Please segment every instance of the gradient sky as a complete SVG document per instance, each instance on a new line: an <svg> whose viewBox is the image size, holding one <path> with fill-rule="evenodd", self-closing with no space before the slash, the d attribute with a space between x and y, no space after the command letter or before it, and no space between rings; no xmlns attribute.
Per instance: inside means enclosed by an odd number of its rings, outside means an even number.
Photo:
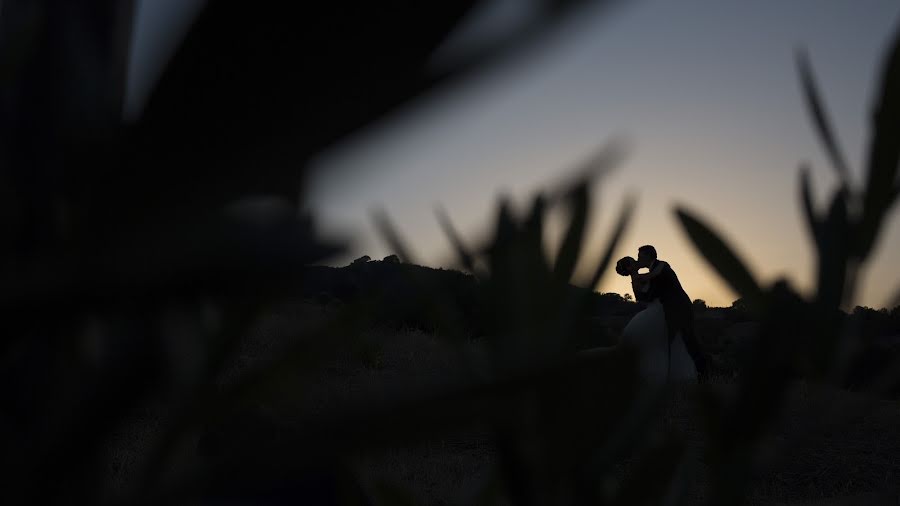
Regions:
<svg viewBox="0 0 900 506"><path fill-rule="evenodd" d="M582 270L596 262L623 197L630 190L639 194L637 214L616 256L635 255L638 246L649 242L674 267L689 295L715 305L729 305L735 296L709 269L675 221L672 209L678 203L698 213L725 235L764 283L785 275L803 292L809 288L816 262L797 200L797 165L804 160L811 162L820 207L836 182L811 128L797 80L793 51L807 47L825 100L858 182L864 154L871 99L882 54L899 19L900 5L895 0L831 1L643 0L600 16L596 10L580 11L555 32L466 81L424 97L320 157L317 163L323 176L313 181L308 198L324 232L354 239L351 251L331 263L340 265L363 253L378 258L391 253L374 233L369 212L376 207L386 208L423 263L434 266L452 266L452 255L433 215L434 204L442 204L465 237L478 238L493 225L497 194L504 193L523 205L533 191L553 183L604 141L625 134L632 144L625 162L599 185ZM888 221L855 303L881 308L900 284L900 267L894 258L900 249L900 223L896 211ZM525 16L520 2L502 0L458 36L457 47L486 37ZM167 2L159 0L151 12L145 7L137 28L144 40L134 52L148 55L154 30L161 31ZM630 283L610 270L597 288L601 291L630 292ZM154 75L153 66L136 56L131 74ZM139 102L139 86L132 84L132 104Z"/></svg>

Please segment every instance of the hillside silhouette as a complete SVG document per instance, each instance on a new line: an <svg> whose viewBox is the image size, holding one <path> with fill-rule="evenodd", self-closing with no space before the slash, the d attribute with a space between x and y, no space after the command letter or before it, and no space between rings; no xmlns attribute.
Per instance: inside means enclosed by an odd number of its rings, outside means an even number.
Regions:
<svg viewBox="0 0 900 506"><path fill-rule="evenodd" d="M365 255L342 267L312 266L305 268L302 299L322 306L357 305L366 308L366 327L437 332L442 331L442 318L428 301L431 294L440 293L445 304L453 306L454 314L470 339L489 339L491 335L489 312L493 311L483 285L475 276L455 269L436 268L400 262L394 254L382 260L374 260ZM729 307L709 307L698 298L693 304L698 336L704 350L716 357L719 374L738 375L746 356L755 345L761 322L752 317L743 300L737 299ZM864 389L876 375L900 356L900 306L887 310L858 306L849 312L840 311L840 323L857 330L866 351L847 378L847 386ZM577 345L580 349L616 345L624 325L646 306L616 293L597 293L569 283L567 289L574 295L586 297L590 301L584 322L587 333Z"/></svg>
<svg viewBox="0 0 900 506"><path fill-rule="evenodd" d="M454 316L472 339L490 336L490 306L483 285L474 275L453 269L435 268L401 262L392 254L383 260L371 260L368 256L364 256L343 267L310 266L305 269L302 297L311 302L326 305L358 304L367 308L368 325L398 329L413 329L431 332L441 330L441 318L429 302L430 295L440 294L446 306L453 306ZM629 301L615 293L596 293L569 283L567 288L572 294L589 298L591 307L588 324L593 324L594 339L582 343L585 347L615 344L616 335L630 318L640 310L640 305Z"/></svg>

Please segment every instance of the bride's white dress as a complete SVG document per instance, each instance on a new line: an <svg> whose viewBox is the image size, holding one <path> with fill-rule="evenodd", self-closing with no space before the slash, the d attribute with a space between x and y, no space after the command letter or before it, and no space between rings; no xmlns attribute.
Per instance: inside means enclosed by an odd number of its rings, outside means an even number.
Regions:
<svg viewBox="0 0 900 506"><path fill-rule="evenodd" d="M632 318L623 330L620 344L633 347L638 350L639 363L639 373L649 384L663 384L667 382L697 382L697 372L692 359L688 353L679 332L672 341L670 351L667 344L667 331L663 306L657 299L649 303L647 307Z"/></svg>

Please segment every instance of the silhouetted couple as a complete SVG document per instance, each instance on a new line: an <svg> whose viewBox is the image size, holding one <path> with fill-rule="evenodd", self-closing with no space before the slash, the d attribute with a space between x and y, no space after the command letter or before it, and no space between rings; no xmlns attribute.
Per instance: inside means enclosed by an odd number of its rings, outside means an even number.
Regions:
<svg viewBox="0 0 900 506"><path fill-rule="evenodd" d="M708 373L708 364L694 333L694 318L691 300L682 287L675 273L667 263L658 259L654 246L646 245L639 248L638 259L624 257L616 263L616 273L631 277L635 300L647 303L647 307L633 318L623 331L622 343L639 348L641 352L641 367L645 376L662 380L691 380L695 378L705 380ZM646 267L650 271L642 274L638 270Z"/></svg>

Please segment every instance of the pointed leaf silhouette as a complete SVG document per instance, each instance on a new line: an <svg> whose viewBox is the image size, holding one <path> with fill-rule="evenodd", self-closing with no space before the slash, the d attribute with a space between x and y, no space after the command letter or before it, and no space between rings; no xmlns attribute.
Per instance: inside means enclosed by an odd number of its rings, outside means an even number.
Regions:
<svg viewBox="0 0 900 506"><path fill-rule="evenodd" d="M387 213L384 209L379 209L372 212L372 218L376 227L382 238L399 257L405 263L417 263L416 258L408 247L407 241L403 240L395 226L394 226Z"/></svg>
<svg viewBox="0 0 900 506"><path fill-rule="evenodd" d="M900 122L900 30L895 35L886 59L883 65L879 93L875 103L872 121L872 139L870 144L867 167L867 178L863 206L863 215L859 227L859 235L856 241L856 255L861 259L865 259L872 250L885 214L898 197L896 192L898 165L900 157Z"/></svg>
<svg viewBox="0 0 900 506"><path fill-rule="evenodd" d="M590 185L608 174L621 164L628 151L629 143L627 138L615 138L604 143L593 151L575 166L566 172L572 175L547 190L547 201L552 204L558 201L567 199L579 185L586 183Z"/></svg>
<svg viewBox="0 0 900 506"><path fill-rule="evenodd" d="M632 195L628 195L623 202L615 227L610 237L603 255L594 272L587 286L590 290L594 290L604 274L605 274L616 248L627 228L636 205L636 198Z"/></svg>
<svg viewBox="0 0 900 506"><path fill-rule="evenodd" d="M581 252L590 204L588 191L586 182L582 182L571 192L567 203L570 209L571 217L568 229L558 252L554 269L554 275L559 282L568 282L571 278Z"/></svg>
<svg viewBox="0 0 900 506"><path fill-rule="evenodd" d="M826 112L820 98L820 94L814 78L808 56L804 50L797 51L796 59L804 94L810 114L816 127L819 137L844 187L849 185L849 172L847 163L842 151L839 146Z"/></svg>
<svg viewBox="0 0 900 506"><path fill-rule="evenodd" d="M442 287L431 278L423 275L417 271L402 271L402 276L418 289L422 301L426 307L431 308L434 316L444 332L444 337L460 336L464 334L458 301L445 292ZM372 213L373 220L381 236L405 263L417 263L406 241L402 239L398 231L389 218L385 210L379 209Z"/></svg>
<svg viewBox="0 0 900 506"><path fill-rule="evenodd" d="M820 236L821 234L821 225L815 211L813 202L811 184L809 174L810 171L808 166L804 164L800 169L800 181L801 199L807 222L812 239L814 240L819 250L821 250Z"/></svg>
<svg viewBox="0 0 900 506"><path fill-rule="evenodd" d="M435 208L435 214L441 227L448 238L452 247L456 253L460 263L468 272L475 273L475 260L474 256L469 250L453 225L446 211L441 205Z"/></svg>
<svg viewBox="0 0 900 506"><path fill-rule="evenodd" d="M828 215L822 227L819 255L818 280L818 301L825 308L837 308L842 301L845 286L847 261L849 253L849 227L847 211L847 195L845 191L838 191L833 198Z"/></svg>
<svg viewBox="0 0 900 506"><path fill-rule="evenodd" d="M707 261L739 296L746 299L748 303L754 304L759 301L761 290L751 273L733 250L714 232L706 225L683 208L676 208L676 214L681 224L696 247Z"/></svg>
<svg viewBox="0 0 900 506"><path fill-rule="evenodd" d="M478 2L474 0L435 5L407 0L391 0L387 5L366 3L266 3L248 8L242 1L220 0L207 3L153 90L130 142L131 171L107 171L130 196L112 193L104 197L138 216L151 210L174 212L179 209L215 206L243 193L272 194L296 199L309 158L344 137L368 125L417 96L498 56L497 48L485 48L475 59L463 61L439 74L428 71L433 54ZM547 27L581 1L558 2L563 9L538 19L536 28ZM118 215L103 215L100 209L114 206L97 203L96 217L119 223ZM536 34L529 31L515 41Z"/></svg>

